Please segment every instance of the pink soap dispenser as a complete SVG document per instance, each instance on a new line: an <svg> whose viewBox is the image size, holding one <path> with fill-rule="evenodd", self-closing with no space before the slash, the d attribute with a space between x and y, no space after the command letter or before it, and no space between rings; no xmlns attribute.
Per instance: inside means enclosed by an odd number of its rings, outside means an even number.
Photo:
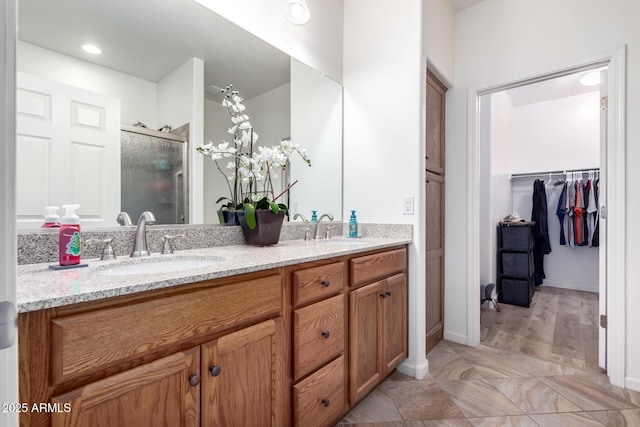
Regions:
<svg viewBox="0 0 640 427"><path fill-rule="evenodd" d="M48 206L44 208L47 212L44 218L44 223L41 228L56 228L60 227L60 218L57 212L59 208L56 206Z"/></svg>
<svg viewBox="0 0 640 427"><path fill-rule="evenodd" d="M61 226L59 232L59 264L62 266L76 265L80 263L80 251L81 247L80 242L80 234L79 217L75 214L75 210L81 206L77 204L73 204L71 205L64 205L61 207L65 210L65 214L61 217Z"/></svg>

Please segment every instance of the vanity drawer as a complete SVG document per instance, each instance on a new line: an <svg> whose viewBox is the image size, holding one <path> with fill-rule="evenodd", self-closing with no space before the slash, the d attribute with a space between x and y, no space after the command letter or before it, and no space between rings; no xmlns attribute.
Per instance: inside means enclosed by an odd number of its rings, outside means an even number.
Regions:
<svg viewBox="0 0 640 427"><path fill-rule="evenodd" d="M293 302L294 306L298 306L334 295L342 291L344 284L344 262L334 263L300 270L293 272Z"/></svg>
<svg viewBox="0 0 640 427"><path fill-rule="evenodd" d="M387 276L405 269L407 264L407 260L406 249L403 248L350 259L351 285L356 285L368 282Z"/></svg>
<svg viewBox="0 0 640 427"><path fill-rule="evenodd" d="M327 362L344 351L344 295L339 295L331 298L294 311L294 334L293 339L294 357L294 377L295 381Z"/></svg>
<svg viewBox="0 0 640 427"><path fill-rule="evenodd" d="M203 288L114 307L107 307L92 311L68 315L51 321L52 362L51 367L52 380L54 384L91 372L95 372L123 361L148 354L152 354L179 343L220 332L240 325L244 325L280 314L282 306L282 275L275 275Z"/></svg>
<svg viewBox="0 0 640 427"><path fill-rule="evenodd" d="M293 400L294 408L294 426L311 427L328 426L338 418L345 408L344 369L344 355L340 357L309 377L294 386Z"/></svg>

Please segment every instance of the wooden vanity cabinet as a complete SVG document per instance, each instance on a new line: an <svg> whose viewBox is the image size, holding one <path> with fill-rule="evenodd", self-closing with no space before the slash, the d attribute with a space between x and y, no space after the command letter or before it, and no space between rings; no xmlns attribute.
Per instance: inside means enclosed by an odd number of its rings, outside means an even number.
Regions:
<svg viewBox="0 0 640 427"><path fill-rule="evenodd" d="M22 426L211 426L286 426L286 333L283 320L284 287L282 270L266 272L192 284L170 289L28 313L20 314L20 400L27 403L52 402L55 412L30 412L21 414L20 422Z"/></svg>
<svg viewBox="0 0 640 427"><path fill-rule="evenodd" d="M407 356L407 294L406 271L406 249L399 249L352 259L350 263L352 289L349 293L349 378L350 404L353 406L384 380Z"/></svg>
<svg viewBox="0 0 640 427"><path fill-rule="evenodd" d="M293 425L303 427L320 427L333 425L348 409L346 395L347 373L344 354L346 346L346 301L344 296L347 274L344 261L318 264L302 265L306 268L295 268L292 272L292 347L293 351L292 364L292 393Z"/></svg>
<svg viewBox="0 0 640 427"><path fill-rule="evenodd" d="M49 411L32 411L20 414L20 426L83 426L153 427L158 426L327 427L335 424L400 363L407 355L407 263L406 246L354 255L347 255L259 272L20 314L19 319L20 401L29 404L49 404Z"/></svg>

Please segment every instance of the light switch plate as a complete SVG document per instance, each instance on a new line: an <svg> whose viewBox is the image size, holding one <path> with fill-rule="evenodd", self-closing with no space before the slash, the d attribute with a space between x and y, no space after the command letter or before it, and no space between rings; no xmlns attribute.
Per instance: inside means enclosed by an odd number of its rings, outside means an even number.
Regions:
<svg viewBox="0 0 640 427"><path fill-rule="evenodd" d="M403 199L402 209L402 213L405 215L413 215L414 213L414 197L412 196L404 196Z"/></svg>

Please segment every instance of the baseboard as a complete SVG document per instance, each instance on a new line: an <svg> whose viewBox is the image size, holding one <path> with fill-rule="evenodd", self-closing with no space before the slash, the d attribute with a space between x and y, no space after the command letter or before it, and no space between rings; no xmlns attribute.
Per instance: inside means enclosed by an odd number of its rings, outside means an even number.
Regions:
<svg viewBox="0 0 640 427"><path fill-rule="evenodd" d="M407 362L407 359L397 367L397 370L403 374L410 376L418 380L421 380L425 377L429 370L428 360L424 359L422 362L417 365L412 364Z"/></svg>
<svg viewBox="0 0 640 427"><path fill-rule="evenodd" d="M468 339L467 335L460 334L451 332L449 332L445 330L443 334L443 338L446 340L454 342L459 344L468 345Z"/></svg>
<svg viewBox="0 0 640 427"><path fill-rule="evenodd" d="M554 282L550 283L543 283L541 286L573 290L580 291L596 293L599 293L599 286L598 284L587 286L583 286L573 283Z"/></svg>
<svg viewBox="0 0 640 427"><path fill-rule="evenodd" d="M640 378L625 377L625 388L636 391L640 391Z"/></svg>

